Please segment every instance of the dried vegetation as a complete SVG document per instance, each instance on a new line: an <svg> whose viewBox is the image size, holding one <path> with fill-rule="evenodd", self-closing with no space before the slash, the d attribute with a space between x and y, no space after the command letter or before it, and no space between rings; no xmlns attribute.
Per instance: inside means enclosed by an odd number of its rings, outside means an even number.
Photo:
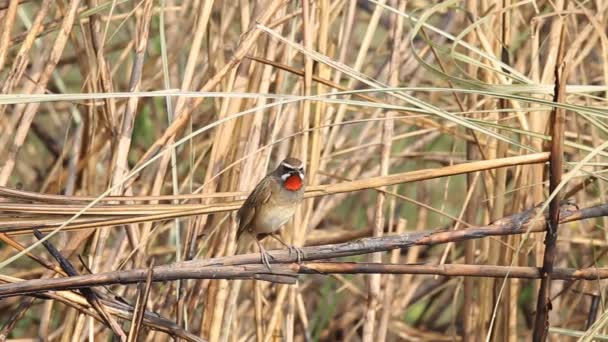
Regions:
<svg viewBox="0 0 608 342"><path fill-rule="evenodd" d="M302 0L201 1L151 0L0 0L0 338L44 338L49 341L107 340L112 336L125 341L308 341L489 340L502 341L601 338L608 315L604 312L608 211L606 196L608 57L608 3L604 1L500 1ZM302 265L285 251L275 250L273 273L263 267L257 254L235 255L235 211L245 196L276 162L289 154L307 161L307 200L282 235L307 252ZM268 250L282 247L267 240Z"/></svg>

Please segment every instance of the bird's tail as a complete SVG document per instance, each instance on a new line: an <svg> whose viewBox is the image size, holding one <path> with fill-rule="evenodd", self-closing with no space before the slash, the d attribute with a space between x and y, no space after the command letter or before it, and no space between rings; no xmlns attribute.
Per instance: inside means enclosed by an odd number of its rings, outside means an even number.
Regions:
<svg viewBox="0 0 608 342"><path fill-rule="evenodd" d="M237 237L237 247L236 254L244 254L248 252L250 248L250 247L254 242L255 241L252 235L246 232Z"/></svg>

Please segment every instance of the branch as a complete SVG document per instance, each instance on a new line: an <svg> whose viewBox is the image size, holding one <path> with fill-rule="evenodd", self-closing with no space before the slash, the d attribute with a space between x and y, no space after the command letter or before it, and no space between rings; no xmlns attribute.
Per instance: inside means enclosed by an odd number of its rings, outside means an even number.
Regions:
<svg viewBox="0 0 608 342"><path fill-rule="evenodd" d="M367 274L371 273L394 274L410 274L429 275L452 276L465 276L476 277L538 279L542 277L542 269L538 267L508 266L451 264L431 265L383 264L377 263L354 263L322 262L320 263L306 263L298 266L297 272L302 274ZM595 280L608 278L608 268L589 267L584 269L560 268L554 269L553 275L553 279L568 280Z"/></svg>
<svg viewBox="0 0 608 342"><path fill-rule="evenodd" d="M307 247L302 248L304 254L303 261L321 260L386 251L399 248L424 245L434 245L493 236L510 235L544 231L546 219L544 215L532 223L538 208L533 209L503 218L489 225L454 231L426 231L372 238L366 238L346 243ZM297 259L286 250L269 250L274 264L270 273L265 266L260 264L260 258L258 253L222 257L205 260L194 260L153 267L153 281L168 281L182 279L259 279L276 282L293 283L297 280L297 273L327 273L331 264L308 263L301 265L292 264ZM4 297L52 291L113 284L128 284L145 281L149 269L135 269L71 277L47 279L36 279L0 285L0 298ZM538 272L538 268L511 268L505 267L503 273L493 273L488 270L498 270L497 266L454 265L451 270L428 265L340 264L342 268L336 266L331 273L348 272L356 273L383 272L390 269L397 273L423 273L424 266L429 274L445 274L441 272L457 272L444 275L474 275L460 272L470 272L474 269L488 271L488 276L506 276L507 269L524 272L529 278L535 278ZM604 216L608 216L608 204L573 211L571 204L563 204L560 213L560 223L570 222ZM555 271L558 279L591 279L608 277L608 269L587 269L581 270L561 269ZM514 273L512 277L525 277L520 273ZM478 276L484 276L484 272L478 271Z"/></svg>
<svg viewBox="0 0 608 342"><path fill-rule="evenodd" d="M294 263L273 265L273 272L295 280L298 274L315 274L319 275L342 274L407 274L453 276L468 276L473 277L539 279L543 277L542 268L537 267L451 264L431 265L376 263L338 262L310 262L299 264ZM75 289L85 287L120 284L129 284L141 282L146 277L137 270L130 271L108 272L97 277L92 275L54 279L50 279L45 282L30 280L17 283L1 285L2 298L21 295L37 294L41 292ZM169 269L165 266L154 268L151 280L155 282L185 279L235 279L254 278L258 275L264 275L269 273L265 265L260 263L240 266L222 266L214 267L212 271L193 267L182 268L174 270ZM589 267L584 269L564 268L557 268L553 270L553 279L566 280L587 280L592 281L608 278L608 268ZM236 275L232 270L243 270L242 274Z"/></svg>

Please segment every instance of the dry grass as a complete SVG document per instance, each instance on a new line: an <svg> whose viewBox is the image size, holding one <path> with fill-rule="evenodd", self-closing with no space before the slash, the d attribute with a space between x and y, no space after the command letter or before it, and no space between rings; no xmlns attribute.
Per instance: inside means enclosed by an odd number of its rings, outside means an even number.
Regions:
<svg viewBox="0 0 608 342"><path fill-rule="evenodd" d="M0 338L44 338L50 341L108 340L112 334L121 340L264 341L531 340L604 338L608 315L604 310L607 241L606 192L608 61L608 6L605 2L529 1L449 1L441 2L384 0L246 1L0 0L0 283L0 309ZM307 200L282 234L311 253L304 265L296 265L287 253L276 251L276 275L263 270L256 255L236 256L234 211L245 196L276 162L289 154L307 161ZM575 202L582 209L559 213L564 198ZM544 229L558 224L557 234L545 240ZM33 234L34 228L44 232L45 246ZM523 223L547 217L534 226Z"/></svg>

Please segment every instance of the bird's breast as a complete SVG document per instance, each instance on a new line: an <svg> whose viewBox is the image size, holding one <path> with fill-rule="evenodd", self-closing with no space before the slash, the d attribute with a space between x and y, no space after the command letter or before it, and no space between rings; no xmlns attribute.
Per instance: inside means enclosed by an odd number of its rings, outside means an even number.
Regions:
<svg viewBox="0 0 608 342"><path fill-rule="evenodd" d="M295 213L297 205L273 205L271 206L267 206L263 208L258 215L256 215L255 229L257 233L273 233L286 223Z"/></svg>

